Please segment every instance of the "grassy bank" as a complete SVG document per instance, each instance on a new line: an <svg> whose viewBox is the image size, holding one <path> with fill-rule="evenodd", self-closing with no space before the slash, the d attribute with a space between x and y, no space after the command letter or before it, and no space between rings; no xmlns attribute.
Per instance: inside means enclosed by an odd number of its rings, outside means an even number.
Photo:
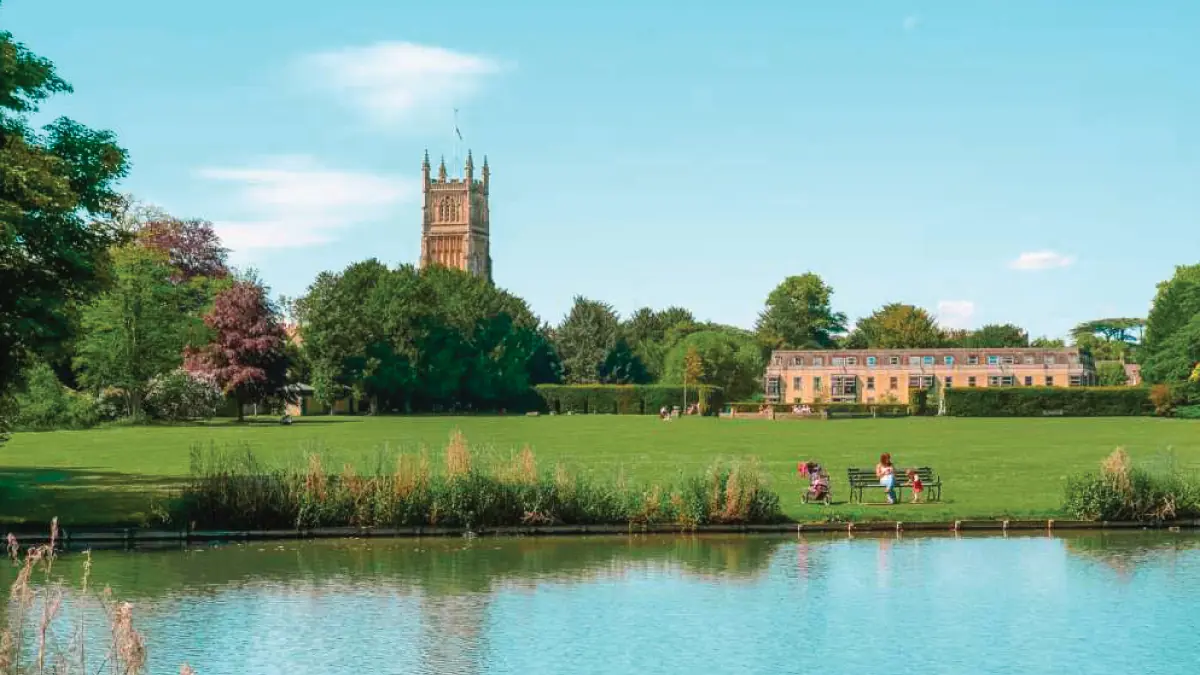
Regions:
<svg viewBox="0 0 1200 675"><path fill-rule="evenodd" d="M162 486L177 485L190 474L189 449L196 444L223 449L249 449L264 464L302 467L315 451L335 474L348 461L362 468L374 466L378 452L440 452L453 430L460 429L479 454L511 459L528 443L543 468L561 464L574 475L605 482L623 473L631 485L678 483L681 477L702 475L715 460L757 456L788 517L812 521L832 516L857 519L945 520L998 517L1061 517L1066 476L1091 470L1116 447L1124 447L1136 460L1151 460L1169 451L1182 468L1200 468L1200 423L1148 418L1058 419L922 419L774 422L755 420L686 419L665 423L653 418L608 416L530 417L308 418L288 427L271 424L234 425L227 422L185 427L129 427L76 432L18 433L0 451L0 516L10 520L47 520L58 514L66 526L138 521L151 516L153 497ZM883 451L891 452L899 466L931 465L944 477L943 504L885 506L846 504L845 468L871 466ZM833 476L834 507L803 505L799 496L804 483L794 474L797 460L812 458L822 461Z"/></svg>

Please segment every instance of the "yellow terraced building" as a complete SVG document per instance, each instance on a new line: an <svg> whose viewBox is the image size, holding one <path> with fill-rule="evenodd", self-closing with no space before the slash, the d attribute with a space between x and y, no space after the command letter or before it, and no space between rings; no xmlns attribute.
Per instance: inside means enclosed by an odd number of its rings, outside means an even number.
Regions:
<svg viewBox="0 0 1200 675"><path fill-rule="evenodd" d="M1060 387L1096 385L1095 367L1090 355L1075 348L1055 349L1030 348L956 349L777 350L773 353L765 375L766 399L774 403L854 402L863 403L907 403L909 390L915 388L1055 386Z"/></svg>

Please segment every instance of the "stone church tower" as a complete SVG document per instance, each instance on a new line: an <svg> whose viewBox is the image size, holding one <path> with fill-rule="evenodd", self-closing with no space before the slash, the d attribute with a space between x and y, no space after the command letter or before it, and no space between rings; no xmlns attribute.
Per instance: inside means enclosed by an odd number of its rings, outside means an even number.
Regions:
<svg viewBox="0 0 1200 675"><path fill-rule="evenodd" d="M431 168L428 153L423 157L423 187L424 199L420 266L439 265L464 270L487 279L492 280L492 261L490 255L490 222L488 197L490 173L486 157L483 162L480 181L474 178L473 156L468 151L463 178L448 178L444 158L435 177L431 177Z"/></svg>

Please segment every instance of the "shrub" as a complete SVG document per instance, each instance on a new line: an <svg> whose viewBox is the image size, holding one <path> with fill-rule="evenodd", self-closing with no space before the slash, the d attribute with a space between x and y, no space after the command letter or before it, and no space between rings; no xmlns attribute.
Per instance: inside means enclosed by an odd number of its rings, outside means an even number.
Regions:
<svg viewBox="0 0 1200 675"><path fill-rule="evenodd" d="M1069 477L1065 490L1064 509L1074 517L1087 520L1161 522L1167 520L1200 516L1200 483L1194 474L1183 473L1172 461L1163 469L1154 471L1134 466L1128 454L1119 448L1102 462L1098 473Z"/></svg>
<svg viewBox="0 0 1200 675"><path fill-rule="evenodd" d="M99 419L103 421L113 421L125 416L127 409L128 396L126 391L115 387L106 387L100 391L96 398L96 408Z"/></svg>
<svg viewBox="0 0 1200 675"><path fill-rule="evenodd" d="M921 416L930 414L929 403L929 390L921 388L909 388L909 409L911 414Z"/></svg>
<svg viewBox="0 0 1200 675"><path fill-rule="evenodd" d="M1050 415L1079 416L1136 416L1152 414L1153 408L1147 389L1137 387L982 387L978 388L953 388L945 391L948 415L964 417L1026 417Z"/></svg>
<svg viewBox="0 0 1200 675"><path fill-rule="evenodd" d="M100 420L93 398L70 389L61 383L51 367L40 362L29 370L25 388L14 397L15 411L13 426L19 430L37 431L61 429L81 429L93 426Z"/></svg>
<svg viewBox="0 0 1200 675"><path fill-rule="evenodd" d="M1192 405L1188 406L1181 406L1174 409L1174 416L1181 419L1185 419L1200 420L1200 405Z"/></svg>
<svg viewBox="0 0 1200 675"><path fill-rule="evenodd" d="M455 434L445 449L444 460L435 471L426 455L401 454L391 463L381 458L373 472L363 474L347 464L339 474L327 473L321 455L313 454L302 468L265 467L251 453L225 453L192 449L193 475L171 517L203 527L261 529L337 526L425 526L477 527L561 524L677 524L684 528L710 523L738 524L772 522L782 519L778 496L768 488L764 473L755 461L715 464L705 476L685 480L679 485L628 486L620 477L610 483L572 474L559 465L553 472L539 472L533 452L526 447L509 461L479 461L460 434Z"/></svg>
<svg viewBox="0 0 1200 675"><path fill-rule="evenodd" d="M1166 416L1170 414L1174 404L1174 395L1168 385L1164 384L1154 384L1149 391L1149 399L1153 406L1155 414L1162 416Z"/></svg>
<svg viewBox="0 0 1200 675"><path fill-rule="evenodd" d="M657 414L662 407L670 408L683 405L684 389L681 385L537 385L536 390L546 411L562 413L641 414ZM721 388L704 385L687 388L688 404L699 402L702 414L713 414L722 407L722 392Z"/></svg>
<svg viewBox="0 0 1200 675"><path fill-rule="evenodd" d="M224 397L214 378L180 369L155 377L150 381L145 398L146 412L156 419L172 421L180 421L192 419L205 419L213 417L224 401Z"/></svg>

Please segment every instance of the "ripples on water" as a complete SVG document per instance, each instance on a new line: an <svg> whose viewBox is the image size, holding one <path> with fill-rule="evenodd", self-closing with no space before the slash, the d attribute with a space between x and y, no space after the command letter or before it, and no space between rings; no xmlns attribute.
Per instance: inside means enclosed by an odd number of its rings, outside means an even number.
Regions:
<svg viewBox="0 0 1200 675"><path fill-rule="evenodd" d="M1112 533L1064 537L696 538L669 537L265 543L164 552L97 553L92 577L112 586L118 597L133 601L150 653L151 672L169 673L187 660L203 675L370 673L889 673L1200 673L1200 642L1195 627L1200 610L1200 534ZM67 557L56 570L68 577L77 570L78 557Z"/></svg>

